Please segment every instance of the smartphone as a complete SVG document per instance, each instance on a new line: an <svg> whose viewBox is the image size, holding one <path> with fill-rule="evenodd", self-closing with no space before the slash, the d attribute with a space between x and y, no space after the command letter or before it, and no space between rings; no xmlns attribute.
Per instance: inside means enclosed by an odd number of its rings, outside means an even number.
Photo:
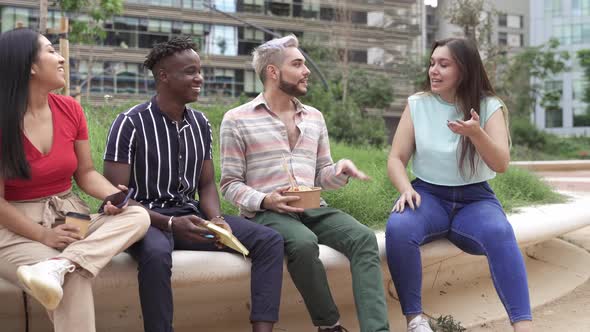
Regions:
<svg viewBox="0 0 590 332"><path fill-rule="evenodd" d="M127 204L134 192L134 188L130 188L126 191L121 191L117 193L110 195L106 197L101 205L98 210L99 214L104 212L104 207L108 201L110 201L112 205L116 206L117 208L121 208L126 204Z"/></svg>

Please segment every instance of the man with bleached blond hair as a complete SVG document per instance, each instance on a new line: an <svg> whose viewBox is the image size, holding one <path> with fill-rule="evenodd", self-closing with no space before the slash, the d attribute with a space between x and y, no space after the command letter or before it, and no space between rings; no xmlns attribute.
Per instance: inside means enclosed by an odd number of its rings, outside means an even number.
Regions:
<svg viewBox="0 0 590 332"><path fill-rule="evenodd" d="M381 268L377 242L373 231L342 211L327 206L323 200L321 208L305 209L288 206L289 202L299 198L285 196L284 192L289 188L289 173L285 171L285 162L298 185L328 189L336 189L345 185L350 178L368 180L367 176L355 166L352 161L344 159L334 163L331 157L327 129L323 116L316 108L302 104L296 97L306 95L310 71L306 67L304 57L298 48L298 39L292 35L269 41L255 49L252 63L264 86L264 91L253 100L226 113L221 126L221 141L222 169L221 190L225 198L240 208L241 214L255 222L272 228L280 233L284 238L288 269L295 284L303 298L314 325L322 332L334 332L347 331L340 323L340 315L331 294L324 267L319 258L319 244L327 245L347 256L350 261L355 301L361 332L389 331Z"/></svg>

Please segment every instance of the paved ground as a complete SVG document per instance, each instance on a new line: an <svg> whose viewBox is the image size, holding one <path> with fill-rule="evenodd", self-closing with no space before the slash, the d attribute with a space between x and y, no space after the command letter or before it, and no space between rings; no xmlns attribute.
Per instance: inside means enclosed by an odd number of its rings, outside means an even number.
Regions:
<svg viewBox="0 0 590 332"><path fill-rule="evenodd" d="M557 331L562 332L590 332L590 280L575 289L567 295L547 304L537 308L533 312L535 332ZM542 176L553 186L559 190L564 190L583 195L590 195L590 171L579 171L575 172L544 172L538 173ZM590 252L590 227L585 228L562 236L563 239L580 247L584 248ZM512 330L507 319L486 323L485 325L469 329L468 332L503 332Z"/></svg>

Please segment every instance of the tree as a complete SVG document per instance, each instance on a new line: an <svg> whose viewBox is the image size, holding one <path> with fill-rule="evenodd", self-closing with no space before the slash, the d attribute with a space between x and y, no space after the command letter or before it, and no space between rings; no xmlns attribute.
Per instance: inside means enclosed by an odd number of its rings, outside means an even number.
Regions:
<svg viewBox="0 0 590 332"><path fill-rule="evenodd" d="M506 60L506 48L493 42L494 22L500 13L493 5L489 4L484 0L457 0L451 2L447 8L445 17L449 20L449 22L458 26L462 29L465 37L470 39L475 42L482 54L484 65L493 84L496 82L496 73L498 66Z"/></svg>
<svg viewBox="0 0 590 332"><path fill-rule="evenodd" d="M559 41L555 39L551 39L545 44L538 46L525 48L523 51L509 59L504 67L503 71L499 74L502 79L497 82L496 87L497 92L503 96L511 111L519 115L526 116L530 115L534 108L537 101L544 107L548 107L554 109L561 99L561 89L557 89L543 84L550 78L561 73L567 69L566 63L570 57L568 51L559 51Z"/></svg>
<svg viewBox="0 0 590 332"><path fill-rule="evenodd" d="M92 66L94 61L92 49L94 45L102 41L106 38L106 33L104 30L104 23L112 17L123 13L123 0L58 0L57 3L63 16L70 19L70 30L68 36L69 40L73 43L91 45L90 56L88 60L88 76L86 80L86 94L88 95L90 91L92 76Z"/></svg>
<svg viewBox="0 0 590 332"><path fill-rule="evenodd" d="M480 19L481 14L484 10L484 0L457 0L451 2L446 12L445 17L449 22L458 26L463 30L464 36L477 43L480 34L475 33L480 25L481 17Z"/></svg>
<svg viewBox="0 0 590 332"><path fill-rule="evenodd" d="M72 43L95 44L107 37L103 27L104 23L115 15L123 14L123 0L60 0L57 2L63 15L71 19L69 37Z"/></svg>
<svg viewBox="0 0 590 332"><path fill-rule="evenodd" d="M460 26L465 36L476 42L483 58L484 65L492 84L508 105L509 109L518 115L527 116L532 112L537 101L544 107L551 109L557 108L563 91L549 87L545 87L542 83L549 78L562 72L566 69L566 62L569 58L569 54L565 51L558 51L559 43L556 39L540 46L526 48L514 56L508 57L506 48L491 41L494 33L494 20L501 13L485 0L456 0L449 3L446 13L446 17L451 23Z"/></svg>
<svg viewBox="0 0 590 332"><path fill-rule="evenodd" d="M320 42L307 39L302 41L302 48L315 60L327 77L329 90L323 89L318 80L311 79L307 95L302 97L302 101L319 109L324 115L331 137L336 140L354 144L368 144L380 146L384 144L386 138L384 122L380 117L368 115L360 110L368 108L387 108L393 99L392 89L393 81L389 75L375 73L351 66L348 76L348 97L344 99L343 73L340 66L336 65L339 60L338 50L326 47Z"/></svg>
<svg viewBox="0 0 590 332"><path fill-rule="evenodd" d="M583 95L582 99L587 105L585 114L581 115L574 115L574 120L577 125L586 126L590 126L590 49L584 49L577 52L577 56L579 60L580 65L584 71L585 81Z"/></svg>

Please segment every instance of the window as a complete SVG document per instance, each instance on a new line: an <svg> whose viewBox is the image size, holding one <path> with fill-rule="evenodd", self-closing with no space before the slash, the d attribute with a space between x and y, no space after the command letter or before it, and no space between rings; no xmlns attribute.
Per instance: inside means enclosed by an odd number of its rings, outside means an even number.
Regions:
<svg viewBox="0 0 590 332"><path fill-rule="evenodd" d="M239 37L238 46L238 55L250 55L255 47L263 43L266 40L264 39L265 35L264 32L252 28L242 27L238 27L238 39Z"/></svg>
<svg viewBox="0 0 590 332"><path fill-rule="evenodd" d="M499 14L498 17L498 25L502 27L506 27L507 25L507 15L505 14Z"/></svg>
<svg viewBox="0 0 590 332"><path fill-rule="evenodd" d="M507 45L508 43L508 37L506 32L498 32L498 44L501 45Z"/></svg>
<svg viewBox="0 0 590 332"><path fill-rule="evenodd" d="M368 57L367 55L367 51L365 50L349 50L348 53L348 60L351 62L367 64Z"/></svg>
<svg viewBox="0 0 590 332"><path fill-rule="evenodd" d="M182 24L181 33L184 35L189 35L197 46L197 49L200 51L205 49L205 37L207 33L208 26L203 24L197 23L193 23L185 22Z"/></svg>
<svg viewBox="0 0 590 332"><path fill-rule="evenodd" d="M225 12L235 13L236 11L236 4L235 0L209 0L208 2L217 9L222 11Z"/></svg>
<svg viewBox="0 0 590 332"><path fill-rule="evenodd" d="M385 62L385 52L383 48L373 47L372 47L367 50L367 63L372 65L376 65L383 66ZM430 38L434 39L434 35L428 38Z"/></svg>
<svg viewBox="0 0 590 332"><path fill-rule="evenodd" d="M508 15L507 18L507 24L506 26L510 28L523 28L523 16L519 15Z"/></svg>
<svg viewBox="0 0 590 332"><path fill-rule="evenodd" d="M574 101L578 101L582 102L584 98L584 92L588 85L585 80L581 80L580 79L576 80L572 80L572 100Z"/></svg>
<svg viewBox="0 0 590 332"><path fill-rule="evenodd" d="M583 106L581 107L574 107L573 110L573 126L576 127L585 127L590 126L590 110L587 106Z"/></svg>
<svg viewBox="0 0 590 332"><path fill-rule="evenodd" d="M563 126L563 111L559 104L560 104L561 95L563 90L563 82L558 80L549 81L545 81L543 95L541 102L541 106L545 109L545 127L550 128Z"/></svg>
<svg viewBox="0 0 590 332"><path fill-rule="evenodd" d="M562 1L560 0L552 0L551 3L551 15L554 17L558 17L562 15Z"/></svg>
<svg viewBox="0 0 590 332"><path fill-rule="evenodd" d="M583 24L582 25L582 30L581 34L582 36L582 43L586 44L590 44L590 23L585 23Z"/></svg>
<svg viewBox="0 0 590 332"><path fill-rule="evenodd" d="M24 8L7 7L3 7L1 10L1 24L2 32L8 31L13 29L17 27L35 27L37 24L37 19L33 15L32 9Z"/></svg>
<svg viewBox="0 0 590 332"><path fill-rule="evenodd" d="M572 0L571 6L572 8L572 15L577 16L586 16L590 15L590 0Z"/></svg>
<svg viewBox="0 0 590 332"><path fill-rule="evenodd" d="M571 25L571 43L574 44L585 44L590 43L590 23L583 23L579 24L575 24Z"/></svg>
<svg viewBox="0 0 590 332"><path fill-rule="evenodd" d="M319 0L294 0L293 3L293 14L292 12L293 17L301 17L309 19L318 19L320 10L320 4Z"/></svg>
<svg viewBox="0 0 590 332"><path fill-rule="evenodd" d="M544 0L545 17L552 17L550 16L556 17L560 17L562 14L562 0Z"/></svg>
<svg viewBox="0 0 590 332"><path fill-rule="evenodd" d="M116 93L136 93L137 89L137 82L139 74L139 64L133 63L121 63L116 66L114 71L116 79Z"/></svg>
<svg viewBox="0 0 590 332"><path fill-rule="evenodd" d="M426 21L427 25L432 26L436 24L435 15L431 13L428 13L426 17Z"/></svg>
<svg viewBox="0 0 590 332"><path fill-rule="evenodd" d="M562 109L557 109L555 110L546 110L545 113L545 127L548 128L556 128L563 127L563 113Z"/></svg>
<svg viewBox="0 0 590 332"><path fill-rule="evenodd" d="M126 2L140 4L157 6L170 7L181 7L181 0L126 0Z"/></svg>
<svg viewBox="0 0 590 332"><path fill-rule="evenodd" d="M249 70L244 72L244 91L247 95L252 96L256 95L257 94L263 90L263 85L254 71Z"/></svg>
<svg viewBox="0 0 590 332"><path fill-rule="evenodd" d="M236 70L232 69L216 68L212 68L208 67L203 69L205 82L204 85L204 96L219 95L229 97L239 96L236 92Z"/></svg>
<svg viewBox="0 0 590 332"><path fill-rule="evenodd" d="M553 28L553 36L559 40L560 44L564 45L568 45L571 44L572 34L572 26L570 25L554 25Z"/></svg>
<svg viewBox="0 0 590 332"><path fill-rule="evenodd" d="M332 21L335 19L335 12L334 8L326 7L321 7L320 10L320 18L321 20Z"/></svg>
<svg viewBox="0 0 590 332"><path fill-rule="evenodd" d="M152 75L149 71L144 69L142 65L138 63L117 62L105 61L106 62L94 61L92 64L92 78L90 82L88 80L89 62L85 60L79 61L73 58L73 63L71 75L73 85L79 87L83 91L90 86L90 91L100 93L150 94L155 91Z"/></svg>
<svg viewBox="0 0 590 332"><path fill-rule="evenodd" d="M523 38L522 34L518 34L511 33L507 34L507 45L511 47L520 47L524 46L522 44Z"/></svg>
<svg viewBox="0 0 590 332"><path fill-rule="evenodd" d="M88 61L84 60L78 63L77 73L70 75L78 79L79 85L84 92L88 85L91 92L103 92L103 81L105 74L102 62L94 61L91 65ZM92 76L89 81L89 73L90 71ZM72 69L72 74L74 71Z"/></svg>
<svg viewBox="0 0 590 332"><path fill-rule="evenodd" d="M205 10L208 8L204 6L204 2L209 0L182 0L182 8L200 10Z"/></svg>
<svg viewBox="0 0 590 332"><path fill-rule="evenodd" d="M237 27L233 26L221 25L212 25L210 33L209 33L205 51L210 54L219 55L234 56L238 55L238 44Z"/></svg>
<svg viewBox="0 0 590 332"><path fill-rule="evenodd" d="M367 12L356 11L352 11L351 16L351 22L355 24L359 24L366 25L367 23Z"/></svg>
<svg viewBox="0 0 590 332"><path fill-rule="evenodd" d="M266 7L266 13L270 15L279 16L291 16L291 0L272 0L268 1L265 1Z"/></svg>
<svg viewBox="0 0 590 332"><path fill-rule="evenodd" d="M547 80L549 81L545 81L544 89L547 91L555 91L557 90L561 91L563 88L563 82L558 80Z"/></svg>
<svg viewBox="0 0 590 332"><path fill-rule="evenodd" d="M264 5L264 0L238 0L237 3L237 11L240 12L263 13Z"/></svg>

